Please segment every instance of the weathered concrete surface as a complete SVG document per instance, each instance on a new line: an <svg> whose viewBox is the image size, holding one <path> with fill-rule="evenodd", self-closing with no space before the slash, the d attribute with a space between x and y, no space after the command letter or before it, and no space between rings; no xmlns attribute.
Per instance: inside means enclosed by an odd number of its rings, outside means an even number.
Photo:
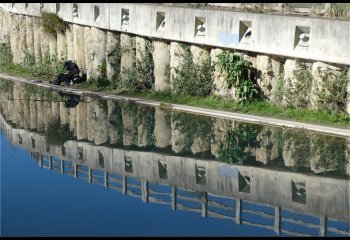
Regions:
<svg viewBox="0 0 350 240"><path fill-rule="evenodd" d="M87 78L88 80L92 77L93 67L93 44L92 39L91 28L89 27L85 27L84 30L84 46L85 58L85 62Z"/></svg>
<svg viewBox="0 0 350 240"><path fill-rule="evenodd" d="M348 71L347 78L347 113L350 114L350 68L348 68L347 71Z"/></svg>
<svg viewBox="0 0 350 240"><path fill-rule="evenodd" d="M106 57L106 31L93 27L91 27L91 31L93 51L92 68L91 76L96 79L100 74L98 71L98 67Z"/></svg>
<svg viewBox="0 0 350 240"><path fill-rule="evenodd" d="M29 16L27 16L25 17L26 23L25 22L26 30L26 43L27 51L30 53L28 54L34 55L34 40L33 23L33 18Z"/></svg>
<svg viewBox="0 0 350 240"><path fill-rule="evenodd" d="M193 63L201 65L201 64L210 60L210 51L205 47L193 45L190 46L191 55L192 53Z"/></svg>
<svg viewBox="0 0 350 240"><path fill-rule="evenodd" d="M279 77L280 72L281 60L264 55L258 55L256 59L256 66L255 66L258 72L257 73L257 83L261 90L262 90L264 97L270 101L275 102L276 102L275 96L274 94L276 90L277 86L277 82Z"/></svg>
<svg viewBox="0 0 350 240"><path fill-rule="evenodd" d="M132 67L132 60L133 56L132 45L132 38L131 36L127 34L121 33L120 36L120 42L122 54L121 55L121 78L124 79L125 79L127 75L127 71L130 71Z"/></svg>
<svg viewBox="0 0 350 240"><path fill-rule="evenodd" d="M317 104L317 103L319 99L318 95L321 93L329 96L330 94L329 90L321 86L323 86L325 81L330 82L335 81L336 77L338 77L341 73L341 69L322 62L317 62L313 63L312 68L311 75L312 73L313 80L310 97L311 103L311 108L320 110L324 110L319 108Z"/></svg>
<svg viewBox="0 0 350 240"><path fill-rule="evenodd" d="M87 117L88 119L87 112L87 107L88 103L84 102L81 102L76 106L77 110L77 127L76 125L77 133L77 140L87 139Z"/></svg>
<svg viewBox="0 0 350 240"><path fill-rule="evenodd" d="M115 49L117 44L121 44L120 43L117 38L117 33L113 32L107 31L106 40L106 64L107 78L111 80L115 73L113 64L115 64L114 61L113 52Z"/></svg>
<svg viewBox="0 0 350 240"><path fill-rule="evenodd" d="M34 55L36 64L40 62L42 58L41 57L41 38L40 23L40 19L36 18L34 18L33 21L33 27L34 37L33 35L34 41Z"/></svg>
<svg viewBox="0 0 350 240"><path fill-rule="evenodd" d="M78 24L73 24L73 33L74 51L75 59L77 64L81 71L84 71L85 67L86 69L85 60L85 51L84 30L84 26L76 25Z"/></svg>
<svg viewBox="0 0 350 240"><path fill-rule="evenodd" d="M119 105L114 102L114 101L109 100L107 101L108 107L108 125L109 143L112 144L122 144L122 123L123 125L122 118L122 110Z"/></svg>
<svg viewBox="0 0 350 240"><path fill-rule="evenodd" d="M154 61L154 68L155 86L155 90L158 91L162 91L170 89L170 45L163 41L159 41L157 39L154 43L153 57Z"/></svg>
<svg viewBox="0 0 350 240"><path fill-rule="evenodd" d="M170 117L169 113L166 112L160 109L155 109L155 125L154 130L155 146L159 148L163 148L167 147L172 144L171 143L171 138Z"/></svg>
<svg viewBox="0 0 350 240"><path fill-rule="evenodd" d="M176 42L171 42L170 45L170 86L172 90L173 88L173 83L177 76L176 69L178 70L181 66L182 59L182 55L184 52L183 48L181 47L180 43Z"/></svg>
<svg viewBox="0 0 350 240"><path fill-rule="evenodd" d="M67 60L71 60L74 61L76 60L74 48L74 41L73 28L73 24L70 24L68 28L66 30L66 36L67 54Z"/></svg>
<svg viewBox="0 0 350 240"><path fill-rule="evenodd" d="M9 22L11 28L10 33L11 31L10 38L11 49L13 57L13 61L16 65L16 63L20 63L20 55L19 51L20 39L20 34L19 17L18 15L14 15L8 20L10 20L10 24Z"/></svg>
<svg viewBox="0 0 350 240"><path fill-rule="evenodd" d="M22 15L19 15L19 31L20 39L19 46L16 47L19 47L19 55L20 53L19 60L21 62L23 62L27 51L26 30L27 32L26 23L26 17Z"/></svg>
<svg viewBox="0 0 350 240"><path fill-rule="evenodd" d="M57 59L61 61L64 61L68 59L67 56L67 45L66 36L64 34L60 33L58 33L57 36Z"/></svg>

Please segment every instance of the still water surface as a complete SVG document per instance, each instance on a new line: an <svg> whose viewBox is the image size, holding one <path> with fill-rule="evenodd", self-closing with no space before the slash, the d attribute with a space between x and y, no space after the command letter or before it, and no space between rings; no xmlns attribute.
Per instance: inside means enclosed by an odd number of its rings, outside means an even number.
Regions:
<svg viewBox="0 0 350 240"><path fill-rule="evenodd" d="M0 80L1 192L1 236L293 236L302 235L349 236L349 156L350 140L311 132L288 129L183 113L120 101L111 101L89 96L77 96L64 94L32 86Z"/></svg>

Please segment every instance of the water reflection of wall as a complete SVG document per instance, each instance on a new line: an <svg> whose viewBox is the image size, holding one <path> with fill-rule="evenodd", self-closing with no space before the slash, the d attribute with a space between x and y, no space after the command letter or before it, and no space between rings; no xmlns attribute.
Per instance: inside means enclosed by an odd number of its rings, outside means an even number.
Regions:
<svg viewBox="0 0 350 240"><path fill-rule="evenodd" d="M88 166L92 169L100 169L107 172L120 174L155 183L166 183L172 186L177 186L201 192L208 192L221 196L226 196L284 207L299 212L321 215L349 221L349 181L345 179L335 179L304 174L250 166L232 165L218 161L205 160L196 154L186 158L170 151L173 147L168 133L173 132L171 115L166 111L149 109L140 116L131 113L140 107L135 105L131 109L125 104L108 103L92 98L85 98L86 102L78 107L66 110L58 103L36 101L36 108L30 108L33 103L29 101L15 100L1 100L0 109L5 119L18 127L13 128L1 117L1 127L11 142L26 148L30 151L39 153L44 156L55 156L63 160L70 161L75 164ZM47 139L44 135L17 128L24 127L20 113L25 106L29 108L27 116L35 116L35 110L45 103L46 109L41 110L43 126L47 127L53 118L63 118L76 135L83 141L84 133L91 142L70 140L61 145L47 145ZM261 127L262 129L249 132L258 140L259 148L248 145L242 145L243 152L256 159L260 159L266 162L276 159L276 149L279 143L277 138L278 130ZM200 123L209 126L209 135L212 140L210 146L227 138L227 134L233 125L239 126L240 123L221 119L196 119ZM319 139L290 133L289 143L279 148L279 152L285 148L283 156L288 156L292 159L289 164L306 164L297 162L303 158L292 151L300 151L300 139L314 142L307 149L317 148ZM193 129L192 134L184 133L183 138L186 146L182 143L178 144L192 152L194 146L199 143L194 140L204 136L203 125L196 125L192 121L190 125ZM115 147L104 144L109 142L114 144L122 143L145 146L150 143L160 147L167 147L168 153L146 151L144 147L133 150L124 148L120 145ZM243 128L236 127L233 136L237 136ZM208 140L204 140L204 144L203 151L208 151ZM311 161L324 160L323 157L317 157L311 156ZM151 117L158 112L163 113L164 117ZM328 145L324 143L322 148L316 151L326 151ZM336 167L337 161L330 163L329 169ZM121 125L124 121L131 124L126 128ZM176 121L180 122L184 120L176 116ZM86 106L86 117L80 116L85 114L84 106ZM266 158L256 158L260 154ZM59 110L60 116L53 113ZM30 124L29 130L36 124ZM83 130L84 123L88 129ZM27 119L38 119L38 116ZM45 98L44 93L39 99ZM18 112L12 110L18 107ZM186 122L191 120L185 117ZM12 95L8 91L7 96ZM151 133L157 131L156 135Z"/></svg>
<svg viewBox="0 0 350 240"><path fill-rule="evenodd" d="M28 85L23 86L15 82L10 91L2 90L1 94L6 98L1 100L1 111L4 117L21 128L43 131L56 120L62 125L67 124L77 140L88 140L97 145L106 144L117 144L127 146L169 148L175 153L187 153L198 156L211 155L210 158L215 158L230 163L238 162L245 163L249 161L264 165L279 165L282 161L284 166L297 170L305 167L316 173L339 171L343 174L349 174L350 170L349 159L349 139L332 137L315 133L237 122L229 120L172 112L157 108L129 103L109 101L89 96L83 98L75 108L65 108L60 96L56 93L41 89Z"/></svg>

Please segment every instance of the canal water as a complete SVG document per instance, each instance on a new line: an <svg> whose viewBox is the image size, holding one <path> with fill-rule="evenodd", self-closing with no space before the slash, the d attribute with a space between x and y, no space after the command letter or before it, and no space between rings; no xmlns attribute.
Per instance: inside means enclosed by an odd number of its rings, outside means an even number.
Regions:
<svg viewBox="0 0 350 240"><path fill-rule="evenodd" d="M0 79L1 199L1 236L303 236L349 236L349 209L350 139L311 132L178 112L125 101L114 101L86 95L73 95L24 84Z"/></svg>

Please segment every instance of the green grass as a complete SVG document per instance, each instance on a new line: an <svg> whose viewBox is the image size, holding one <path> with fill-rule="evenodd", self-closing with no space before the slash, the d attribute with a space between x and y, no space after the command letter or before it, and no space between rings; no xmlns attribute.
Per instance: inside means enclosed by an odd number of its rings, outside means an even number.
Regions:
<svg viewBox="0 0 350 240"><path fill-rule="evenodd" d="M99 87L95 84L90 82L85 82L75 86L78 88L97 92L102 91L111 94L136 97L168 103L180 104L211 109L228 111L232 112L243 113L261 116L266 116L278 119L282 119L329 126L342 127L350 128L350 115L346 113L338 114L332 114L327 112L310 110L306 109L285 107L280 106L264 101L249 102L241 104L237 103L232 100L224 100L217 96L201 97L195 97L186 95L172 94L170 91L166 92L153 91L140 93L141 92L134 92L118 90L105 87ZM33 77L31 74L26 72L25 69L16 65L10 69L6 69L6 72L13 75L25 77ZM42 79L41 80L47 81L48 79Z"/></svg>

